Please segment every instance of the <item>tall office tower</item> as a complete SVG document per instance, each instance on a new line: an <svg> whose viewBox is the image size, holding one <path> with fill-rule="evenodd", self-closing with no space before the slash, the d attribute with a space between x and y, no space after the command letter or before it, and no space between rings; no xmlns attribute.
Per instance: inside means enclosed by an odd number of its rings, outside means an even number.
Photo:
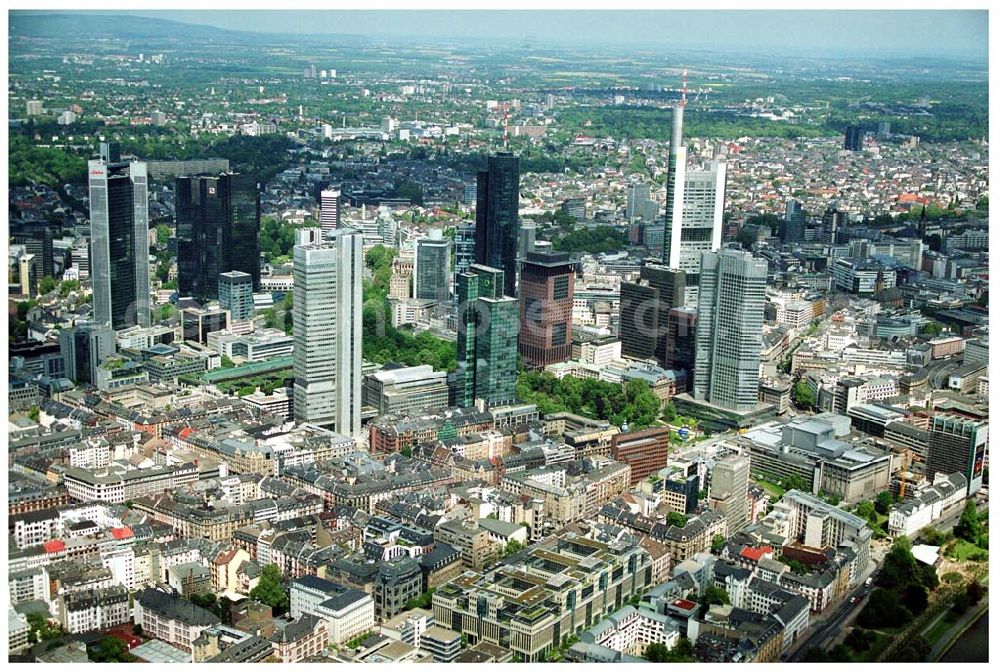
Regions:
<svg viewBox="0 0 1000 672"><path fill-rule="evenodd" d="M568 253L546 252L528 252L521 264L520 287L520 331L518 348L526 368L542 368L550 364L566 361L572 355L572 317L575 270Z"/></svg>
<svg viewBox="0 0 1000 672"><path fill-rule="evenodd" d="M218 279L219 297L220 306L229 311L233 320L251 320L254 315L253 286L252 275L239 271L229 271L220 274Z"/></svg>
<svg viewBox="0 0 1000 672"><path fill-rule="evenodd" d="M758 405L760 353L761 349L767 263L747 252L731 249L723 249L717 252L702 253L696 332L693 397L730 410L743 411L754 409Z"/></svg>
<svg viewBox="0 0 1000 672"><path fill-rule="evenodd" d="M737 532L749 523L749 510L748 493L750 469L749 457L735 453L730 453L717 460L712 470L709 503L710 507L720 511L726 518L728 535Z"/></svg>
<svg viewBox="0 0 1000 672"><path fill-rule="evenodd" d="M88 162L91 239L90 259L95 323L119 330L134 326L150 326L148 189L146 164L141 162L122 162L119 146L115 143L101 143L100 158Z"/></svg>
<svg viewBox="0 0 1000 672"><path fill-rule="evenodd" d="M879 122L878 127L878 139L887 139L891 134L891 122Z"/></svg>
<svg viewBox="0 0 1000 672"><path fill-rule="evenodd" d="M928 438L928 448L926 468L926 476L932 480L937 473L948 475L959 473L964 475L968 483L968 495L972 495L979 491L982 485L984 464L988 445L988 423L949 413L941 413L933 417Z"/></svg>
<svg viewBox="0 0 1000 672"><path fill-rule="evenodd" d="M832 201L824 212L822 219L822 243L839 244L842 240L846 240L848 221L848 213L839 210L839 200Z"/></svg>
<svg viewBox="0 0 1000 672"><path fill-rule="evenodd" d="M627 186L626 191L626 218L629 223L633 223L642 216L642 212L641 208L643 203L650 200L650 194L649 185L644 183L634 183Z"/></svg>
<svg viewBox="0 0 1000 672"><path fill-rule="evenodd" d="M535 251L537 226L533 224L522 224L519 229L518 234L518 249L517 251L518 259L524 259L528 253Z"/></svg>
<svg viewBox="0 0 1000 672"><path fill-rule="evenodd" d="M859 152L863 150L863 141L864 135L861 127L850 125L845 128L844 150Z"/></svg>
<svg viewBox="0 0 1000 672"><path fill-rule="evenodd" d="M427 238L418 239L416 243L414 272L415 286L415 298L439 301L447 301L450 295L450 274L451 240L443 238L441 229L431 229Z"/></svg>
<svg viewBox="0 0 1000 672"><path fill-rule="evenodd" d="M455 242L455 274L465 273L475 261L475 226L471 224L463 224L456 227Z"/></svg>
<svg viewBox="0 0 1000 672"><path fill-rule="evenodd" d="M55 278L54 252L53 241L55 226L44 221L29 221L11 220L10 225L10 242L15 245L23 245L27 253L34 255L33 262L33 273L40 279L47 276Z"/></svg>
<svg viewBox="0 0 1000 672"><path fill-rule="evenodd" d="M463 407L473 406L477 399L482 399L490 406L501 405L515 400L515 383L517 368L518 300L504 294L505 278L502 270L473 263L468 271L456 276L456 292L458 296L459 318L457 345L458 366L456 404Z"/></svg>
<svg viewBox="0 0 1000 672"><path fill-rule="evenodd" d="M662 258L665 264L673 268L680 268L680 256L686 165L686 147L683 142L683 106L675 106L672 112L671 138L668 159L667 191L663 255Z"/></svg>
<svg viewBox="0 0 1000 672"><path fill-rule="evenodd" d="M175 194L178 248L178 288L181 295L195 297L202 300L219 298L218 280L220 273L239 271L251 275L254 290L260 289L260 229L261 217L259 185L250 174L223 173L217 176L202 175L177 178Z"/></svg>
<svg viewBox="0 0 1000 672"><path fill-rule="evenodd" d="M686 286L686 273L657 264L646 264L640 270L640 277L636 283L622 283L620 293L619 336L622 342L622 356L641 360L655 358L664 366L673 347L667 337L667 317L671 309L683 306Z"/></svg>
<svg viewBox="0 0 1000 672"><path fill-rule="evenodd" d="M97 324L81 324L59 331L59 341L60 353L64 361L66 376L80 384L97 385L97 369L105 357L112 355L116 352L115 341L115 333L110 327Z"/></svg>
<svg viewBox="0 0 1000 672"><path fill-rule="evenodd" d="M363 263L363 235L352 229L336 229L322 238L318 229L298 229L296 244L293 250L293 306L294 372L293 408L296 421L328 426L338 433L348 436L358 435L361 425L362 275Z"/></svg>
<svg viewBox="0 0 1000 672"><path fill-rule="evenodd" d="M320 227L324 232L339 228L341 224L341 212L340 203L341 191L338 187L321 190L320 199Z"/></svg>
<svg viewBox="0 0 1000 672"><path fill-rule="evenodd" d="M784 227L781 239L783 243L803 242L805 238L805 228L806 214L799 202L795 200L787 201L784 222Z"/></svg>
<svg viewBox="0 0 1000 672"><path fill-rule="evenodd" d="M519 223L518 211L519 203L519 159L510 152L501 152L488 158L487 170L477 172L476 263L504 271L504 295L511 297L516 296L518 235Z"/></svg>
<svg viewBox="0 0 1000 672"><path fill-rule="evenodd" d="M684 173L682 213L680 217L681 229L678 233L671 224L678 219L672 212L667 221L664 237L665 246L669 246L669 256L664 258L664 263L671 268L685 270L689 276L684 301L689 305L695 305L698 291L698 275L701 253L717 250L721 245L724 208L726 176L727 171L725 162L712 161L708 170L688 171Z"/></svg>
<svg viewBox="0 0 1000 672"><path fill-rule="evenodd" d="M682 370L692 372L694 368L694 359L697 316L697 310L690 308L683 307L670 309L667 318L667 344L665 368L675 370ZM692 382L689 374L688 379L688 386Z"/></svg>

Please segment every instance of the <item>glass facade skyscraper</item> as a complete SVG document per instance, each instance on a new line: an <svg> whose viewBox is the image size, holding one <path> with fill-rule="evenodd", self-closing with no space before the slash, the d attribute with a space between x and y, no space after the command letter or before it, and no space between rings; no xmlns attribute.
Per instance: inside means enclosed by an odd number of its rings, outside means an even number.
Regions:
<svg viewBox="0 0 1000 672"><path fill-rule="evenodd" d="M191 176L178 178L176 182L176 202L178 253L178 287L181 295L205 299L219 298L218 278L221 273L239 271L250 275L253 289L260 290L260 208L258 183L250 174L223 173L217 176Z"/></svg>
<svg viewBox="0 0 1000 672"><path fill-rule="evenodd" d="M511 297L516 296L518 238L519 220L518 214L519 200L519 158L508 152L502 152L489 157L487 170L478 172L477 185L476 239L476 263L504 271L505 277L504 293Z"/></svg>
<svg viewBox="0 0 1000 672"><path fill-rule="evenodd" d="M416 240L414 275L415 298L439 301L447 301L450 295L450 283L451 277L449 272L451 252L451 241L443 237L440 229L432 229L429 233L429 237Z"/></svg>
<svg viewBox="0 0 1000 672"><path fill-rule="evenodd" d="M89 197L91 224L90 259L95 323L119 330L134 326L150 326L150 320L147 170L144 162L120 162L120 151L115 143L101 143L101 158L88 162Z"/></svg>
<svg viewBox="0 0 1000 672"><path fill-rule="evenodd" d="M249 274L239 271L221 272L218 279L219 297L220 305L229 311L233 320L248 320L253 318L254 312L253 289L252 278Z"/></svg>
<svg viewBox="0 0 1000 672"><path fill-rule="evenodd" d="M463 407L473 406L476 399L484 399L489 407L512 402L515 398L519 317L518 303L516 299L504 295L505 273L499 269L473 264L467 272L456 275L456 289L459 314L457 349L458 368L456 378L457 391L456 404Z"/></svg>
<svg viewBox="0 0 1000 672"><path fill-rule="evenodd" d="M741 250L723 249L717 252L702 253L695 344L695 368L693 397L723 408L739 411L752 410L758 406L760 354L763 336L763 324L767 262Z"/></svg>

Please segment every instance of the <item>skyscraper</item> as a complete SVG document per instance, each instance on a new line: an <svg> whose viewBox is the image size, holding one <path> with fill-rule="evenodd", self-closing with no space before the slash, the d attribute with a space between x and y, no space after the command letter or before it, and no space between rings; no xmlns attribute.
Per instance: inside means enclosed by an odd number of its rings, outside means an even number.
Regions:
<svg viewBox="0 0 1000 672"><path fill-rule="evenodd" d="M58 336L60 350L65 366L65 375L79 384L97 385L97 369L105 357L112 355L116 352L115 339L115 332L108 326L96 324L80 324L60 331Z"/></svg>
<svg viewBox="0 0 1000 672"><path fill-rule="evenodd" d="M783 243L803 242L805 238L805 225L806 215L800 203L795 200L787 201L784 222L784 227L781 239Z"/></svg>
<svg viewBox="0 0 1000 672"><path fill-rule="evenodd" d="M456 404L465 407L472 406L477 399L483 399L490 406L501 405L515 400L515 384L517 369L518 317L518 301L504 294L504 271L473 263L467 272L456 276L459 324L457 343L458 368L456 378L457 387Z"/></svg>
<svg viewBox="0 0 1000 672"><path fill-rule="evenodd" d="M709 501L710 507L719 511L726 517L728 534L733 534L747 525L749 517L748 489L749 485L750 463L749 457L735 453L730 453L716 460L711 473L711 481Z"/></svg>
<svg viewBox="0 0 1000 672"><path fill-rule="evenodd" d="M737 411L753 410L758 404L760 354L761 350L767 263L749 253L732 249L723 249L717 252L702 253L696 331L693 397L720 407Z"/></svg>
<svg viewBox="0 0 1000 672"><path fill-rule="evenodd" d="M527 368L540 368L569 359L572 352L572 317L575 270L568 253L542 252L529 252L521 263L520 288L520 328L518 349Z"/></svg>
<svg viewBox="0 0 1000 672"><path fill-rule="evenodd" d="M684 270L689 275L685 293L685 303L694 305L697 298L699 269L702 252L717 250L721 246L726 177L726 163L713 161L707 170L685 172L683 178L682 212L680 218L681 228L678 232L672 225L678 219L673 213L668 217L664 237L665 248L669 250L669 255L664 257L664 263L671 268ZM668 203L674 203L673 199L669 197Z"/></svg>
<svg viewBox="0 0 1000 672"><path fill-rule="evenodd" d="M822 234L821 241L825 243L836 244L840 243L847 238L848 213L839 210L839 200L833 200L828 206L822 217Z"/></svg>
<svg viewBox="0 0 1000 672"><path fill-rule="evenodd" d="M91 217L90 270L93 286L94 319L96 323L118 330L134 326L150 326L150 318L147 171L145 162L121 162L120 149L116 143L101 143L100 158L88 162L90 213Z"/></svg>
<svg viewBox="0 0 1000 672"><path fill-rule="evenodd" d="M449 272L451 251L451 241L443 237L441 229L431 229L427 238L423 238L416 241L414 274L415 284L415 298L439 301L447 301L450 295L450 286L451 277Z"/></svg>
<svg viewBox="0 0 1000 672"><path fill-rule="evenodd" d="M863 150L863 141L864 135L861 127L859 126L850 125L845 128L844 150L859 152Z"/></svg>
<svg viewBox="0 0 1000 672"><path fill-rule="evenodd" d="M475 263L476 246L475 236L476 230L474 225L470 224L463 224L456 227L455 244L455 275L468 271L469 266Z"/></svg>
<svg viewBox="0 0 1000 672"><path fill-rule="evenodd" d="M634 283L622 283L620 294L619 336L622 342L622 356L639 360L654 358L665 366L672 346L668 339L668 317L670 310L684 305L687 276L684 271L670 269L661 264L646 264L640 270L640 279Z"/></svg>
<svg viewBox="0 0 1000 672"><path fill-rule="evenodd" d="M927 477L932 480L937 473L948 475L959 473L964 475L968 483L968 494L973 496L982 486L983 472L988 442L988 423L949 413L940 413L933 417L928 438L928 452L926 468Z"/></svg>
<svg viewBox="0 0 1000 672"><path fill-rule="evenodd" d="M332 230L340 227L341 219L340 199L341 195L340 188L331 188L322 190L320 196L320 203L321 207L320 216L320 227L324 232Z"/></svg>
<svg viewBox="0 0 1000 672"><path fill-rule="evenodd" d="M53 239L56 226L44 221L32 221L10 220L10 243L18 245L23 245L28 253L34 255L32 262L34 273L39 279L46 276L55 278L54 252Z"/></svg>
<svg viewBox="0 0 1000 672"><path fill-rule="evenodd" d="M293 293L294 382L293 401L295 420L331 427L334 431L347 436L357 435L361 426L362 273L363 263L362 234L352 229L337 229L321 237L321 229L299 229L293 253Z"/></svg>
<svg viewBox="0 0 1000 672"><path fill-rule="evenodd" d="M178 247L178 288L181 295L214 300L219 296L218 280L221 273L240 271L251 276L253 290L260 290L260 226L261 214L258 182L249 174L223 173L217 176L202 175L177 178L175 191Z"/></svg>
<svg viewBox="0 0 1000 672"><path fill-rule="evenodd" d="M252 278L249 274L239 271L228 271L219 275L218 282L220 306L230 311L233 320L249 320L253 318L254 312L253 289Z"/></svg>
<svg viewBox="0 0 1000 672"><path fill-rule="evenodd" d="M683 142L683 106L675 106L672 111L672 119L671 136L668 159L667 192L663 254L662 258L667 267L680 268L680 254L686 166L686 147Z"/></svg>
<svg viewBox="0 0 1000 672"><path fill-rule="evenodd" d="M518 212L519 202L519 159L510 152L502 152L489 157L487 170L478 172L477 181L476 244L476 263L504 271L504 295L511 297L516 296L518 236L519 222Z"/></svg>

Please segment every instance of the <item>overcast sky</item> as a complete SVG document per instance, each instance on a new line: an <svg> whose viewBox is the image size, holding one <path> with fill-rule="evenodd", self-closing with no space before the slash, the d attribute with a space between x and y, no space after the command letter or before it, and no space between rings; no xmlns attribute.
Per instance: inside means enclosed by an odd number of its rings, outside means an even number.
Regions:
<svg viewBox="0 0 1000 672"><path fill-rule="evenodd" d="M712 47L722 50L804 50L834 53L870 53L908 55L951 55L986 59L988 51L988 12L980 10L888 11L797 11L793 10L711 11L519 11L264 11L170 10L162 11L120 12L234 29L264 32L386 35L518 40L531 39L538 47L548 42L631 44L637 46Z"/></svg>

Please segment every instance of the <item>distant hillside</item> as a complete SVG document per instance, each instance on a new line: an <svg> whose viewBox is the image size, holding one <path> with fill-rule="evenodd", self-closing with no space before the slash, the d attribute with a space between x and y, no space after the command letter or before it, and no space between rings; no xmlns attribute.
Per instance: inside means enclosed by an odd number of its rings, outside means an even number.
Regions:
<svg viewBox="0 0 1000 672"><path fill-rule="evenodd" d="M210 26L196 25L167 20L126 15L110 14L37 13L13 11L9 13L9 36L20 36L47 38L58 38L70 35L78 35L135 40L140 39L189 40L231 42L247 41L259 37L254 34L227 30Z"/></svg>

